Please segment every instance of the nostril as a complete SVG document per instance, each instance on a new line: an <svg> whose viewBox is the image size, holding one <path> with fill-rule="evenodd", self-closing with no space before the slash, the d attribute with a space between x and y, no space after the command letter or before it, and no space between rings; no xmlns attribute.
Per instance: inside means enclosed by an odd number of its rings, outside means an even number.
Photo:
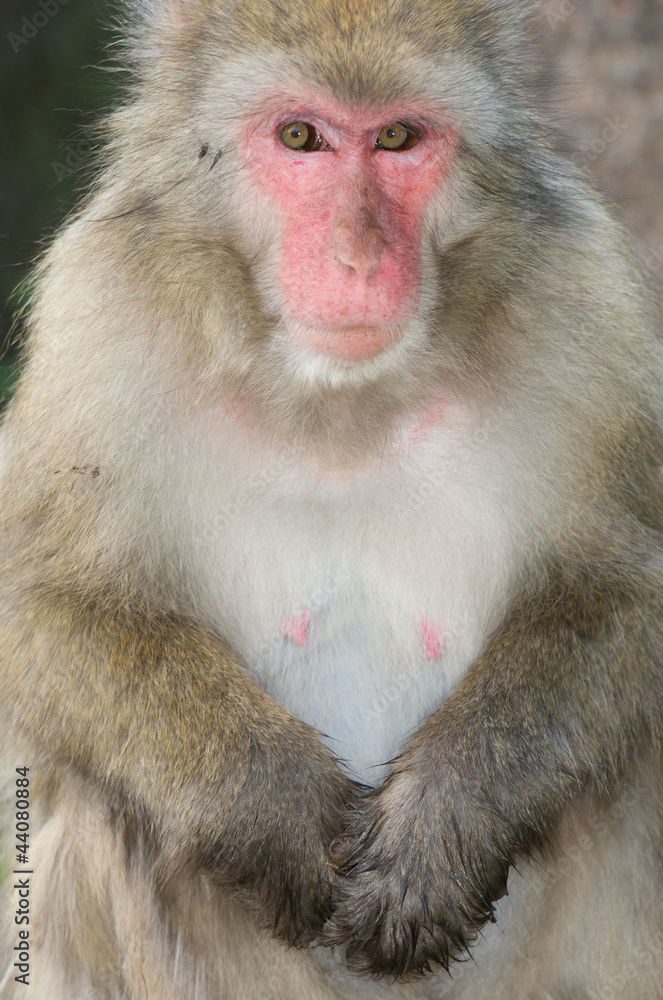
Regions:
<svg viewBox="0 0 663 1000"><path fill-rule="evenodd" d="M372 227L362 231L355 231L344 225L337 227L333 235L332 248L337 261L356 275L364 279L370 278L379 267L384 249L384 241L378 229Z"/></svg>

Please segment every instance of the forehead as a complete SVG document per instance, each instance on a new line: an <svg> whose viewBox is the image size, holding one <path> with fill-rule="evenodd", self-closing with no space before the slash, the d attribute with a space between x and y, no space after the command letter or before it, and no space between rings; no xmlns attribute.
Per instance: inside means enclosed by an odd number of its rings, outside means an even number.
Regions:
<svg viewBox="0 0 663 1000"><path fill-rule="evenodd" d="M481 62L482 51L496 36L491 9L480 0L281 0L238 0L228 3L209 0L214 30L210 42L223 47L233 62L243 55L265 52L266 47L282 52L292 75L343 101L370 107L418 97L429 88L427 76L438 61L466 57L471 49L474 63Z"/></svg>

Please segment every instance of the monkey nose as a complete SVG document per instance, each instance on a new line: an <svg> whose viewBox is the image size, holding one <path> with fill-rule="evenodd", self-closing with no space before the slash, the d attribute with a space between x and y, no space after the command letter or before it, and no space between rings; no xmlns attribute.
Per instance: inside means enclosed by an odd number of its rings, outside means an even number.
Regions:
<svg viewBox="0 0 663 1000"><path fill-rule="evenodd" d="M356 277L367 280L374 274L380 264L385 244L382 236L378 229L372 227L361 232L356 231L345 225L340 225L335 229L332 239L332 251L338 263Z"/></svg>

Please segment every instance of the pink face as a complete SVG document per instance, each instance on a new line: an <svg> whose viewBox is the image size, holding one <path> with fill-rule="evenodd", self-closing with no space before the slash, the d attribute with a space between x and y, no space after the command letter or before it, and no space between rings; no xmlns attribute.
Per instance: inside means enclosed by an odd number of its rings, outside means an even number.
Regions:
<svg viewBox="0 0 663 1000"><path fill-rule="evenodd" d="M421 223L429 201L449 170L455 146L454 135L433 124L423 108L398 105L376 112L360 112L308 93L259 111L242 141L244 155L257 185L275 204L282 224L276 276L283 303L303 346L344 359L373 357L400 339L404 323L415 315L419 304L422 272L421 255ZM305 148L296 147L308 133Z"/></svg>

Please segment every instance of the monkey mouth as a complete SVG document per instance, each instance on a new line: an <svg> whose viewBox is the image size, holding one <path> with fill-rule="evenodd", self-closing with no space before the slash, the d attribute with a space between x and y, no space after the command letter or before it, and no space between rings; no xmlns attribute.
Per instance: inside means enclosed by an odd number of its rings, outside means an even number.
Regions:
<svg viewBox="0 0 663 1000"><path fill-rule="evenodd" d="M373 358L387 350L402 339L403 332L393 327L369 326L346 326L332 328L302 327L297 331L297 340L301 345L320 353L346 361L363 360Z"/></svg>

